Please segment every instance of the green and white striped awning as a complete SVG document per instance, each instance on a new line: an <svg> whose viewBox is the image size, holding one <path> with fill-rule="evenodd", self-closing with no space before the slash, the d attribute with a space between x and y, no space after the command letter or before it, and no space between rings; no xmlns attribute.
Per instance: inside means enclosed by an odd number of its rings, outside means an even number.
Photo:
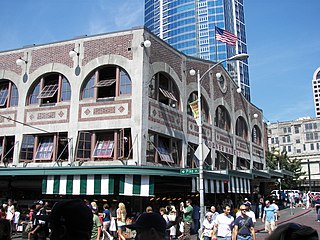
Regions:
<svg viewBox="0 0 320 240"><path fill-rule="evenodd" d="M133 196L153 196L154 194L154 184L153 177L140 175L120 175L119 192L120 195Z"/></svg>
<svg viewBox="0 0 320 240"><path fill-rule="evenodd" d="M48 176L43 179L42 188L42 194L74 195L111 195L116 193L114 192L119 192L120 195L133 196L154 196L154 188L153 177L148 176L134 175L115 175L103 174L101 175L61 175ZM115 189L116 184L114 183L119 180L119 189Z"/></svg>
<svg viewBox="0 0 320 240"><path fill-rule="evenodd" d="M250 189L250 179L240 177L230 176L230 181L228 181L228 192L231 193L242 193L249 194L251 190ZM204 179L204 189L205 193L225 193L224 188L224 180ZM199 183L198 178L193 178L192 181L192 192L196 192L199 191Z"/></svg>
<svg viewBox="0 0 320 240"><path fill-rule="evenodd" d="M224 180L218 180L208 179L204 179L204 192L207 193L225 193L224 188ZM200 178L193 178L192 181L192 192L198 192L199 190L199 183L198 179Z"/></svg>
<svg viewBox="0 0 320 240"><path fill-rule="evenodd" d="M250 179L240 177L230 176L230 180L228 183L228 192L233 193L243 193L250 194L251 190L250 185Z"/></svg>

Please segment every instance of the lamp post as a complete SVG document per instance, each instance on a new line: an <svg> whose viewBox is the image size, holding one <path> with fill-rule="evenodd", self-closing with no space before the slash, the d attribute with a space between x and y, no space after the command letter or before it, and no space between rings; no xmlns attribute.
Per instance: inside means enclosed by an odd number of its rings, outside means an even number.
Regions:
<svg viewBox="0 0 320 240"><path fill-rule="evenodd" d="M273 153L276 157L277 161L277 169L280 170L280 150L279 148L275 148ZM279 200L281 203L281 190L282 192L281 185L281 178L278 178L279 186Z"/></svg>
<svg viewBox="0 0 320 240"><path fill-rule="evenodd" d="M245 60L250 56L247 54L242 53L244 54L238 54L226 59L219 61L212 66L201 76L199 70L197 70L197 81L198 97L197 101L198 105L198 118L197 123L198 127L199 153L199 187L200 209L200 220L201 230L205 214L204 197L204 182L203 161L204 163L203 154L203 149L202 128L202 116L201 95L201 80L213 69L217 66L224 62L229 61L241 60ZM196 71L193 69L190 70L190 75L193 76L196 74ZM241 92L241 89L239 85L237 91L237 93Z"/></svg>

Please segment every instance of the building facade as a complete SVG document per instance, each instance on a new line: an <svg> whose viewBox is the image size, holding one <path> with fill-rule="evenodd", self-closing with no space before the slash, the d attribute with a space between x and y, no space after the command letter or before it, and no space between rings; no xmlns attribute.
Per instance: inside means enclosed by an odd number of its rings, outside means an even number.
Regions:
<svg viewBox="0 0 320 240"><path fill-rule="evenodd" d="M278 148L282 151L286 152L289 158L293 159L296 158L302 160L302 171L306 173L306 180L303 186L308 190L310 185L311 190L319 190L320 188L320 120L308 117L305 117L292 121L272 123L268 126L268 137L269 149L271 152L272 148ZM310 171L310 179L309 176L309 169Z"/></svg>
<svg viewBox="0 0 320 240"><path fill-rule="evenodd" d="M137 28L132 30L74 39L60 42L7 51L0 53L1 98L0 121L1 158L0 165L0 176L1 196L37 198L42 195L49 199L64 196L92 196L96 197L123 196L152 197L174 195L176 200L178 196L197 191L196 175L185 174L182 170L199 167L198 161L194 156L198 143L198 127L192 115L189 103L196 100L197 92L197 82L195 77L189 74L189 69L197 69L203 73L212 66L212 62L186 56L171 47L144 28ZM250 183L252 178L265 168L265 137L262 119L262 112L236 91L237 86L222 66L218 66L202 80L203 138L210 151L204 162L205 170L205 193L250 193ZM222 74L218 82L215 76L218 72ZM152 46L148 47L144 40L149 40Z"/></svg>
<svg viewBox="0 0 320 240"><path fill-rule="evenodd" d="M314 102L315 112L316 118L320 118L320 67L314 72L312 82L313 95L314 97Z"/></svg>
<svg viewBox="0 0 320 240"><path fill-rule="evenodd" d="M247 53L247 49L244 14L244 0L186 0L182 1L160 0L145 0L145 25L148 29L175 48L188 55L212 61L217 61L225 59L239 53ZM240 86L245 97L250 101L250 89L248 63L247 60L242 61L226 63L225 67L229 72L232 77ZM224 29L236 35L238 39L236 47L215 40L215 26Z"/></svg>

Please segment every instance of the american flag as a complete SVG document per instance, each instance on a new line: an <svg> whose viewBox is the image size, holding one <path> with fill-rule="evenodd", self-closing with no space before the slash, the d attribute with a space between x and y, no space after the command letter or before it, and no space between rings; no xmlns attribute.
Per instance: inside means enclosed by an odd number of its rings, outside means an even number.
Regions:
<svg viewBox="0 0 320 240"><path fill-rule="evenodd" d="M215 29L215 37L217 41L220 41L228 44L231 45L235 46L237 41L237 36L227 31L217 27Z"/></svg>

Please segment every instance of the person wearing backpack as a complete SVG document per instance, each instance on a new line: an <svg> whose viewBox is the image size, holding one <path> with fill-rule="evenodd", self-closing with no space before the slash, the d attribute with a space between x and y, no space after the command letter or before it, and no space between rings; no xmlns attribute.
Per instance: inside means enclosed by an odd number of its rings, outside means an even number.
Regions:
<svg viewBox="0 0 320 240"><path fill-rule="evenodd" d="M234 224L232 236L232 240L256 240L255 232L254 229L254 225L251 217L247 216L246 211L247 213L247 208L245 205L241 205L240 207L240 211L241 213L239 217L238 216L234 222Z"/></svg>

